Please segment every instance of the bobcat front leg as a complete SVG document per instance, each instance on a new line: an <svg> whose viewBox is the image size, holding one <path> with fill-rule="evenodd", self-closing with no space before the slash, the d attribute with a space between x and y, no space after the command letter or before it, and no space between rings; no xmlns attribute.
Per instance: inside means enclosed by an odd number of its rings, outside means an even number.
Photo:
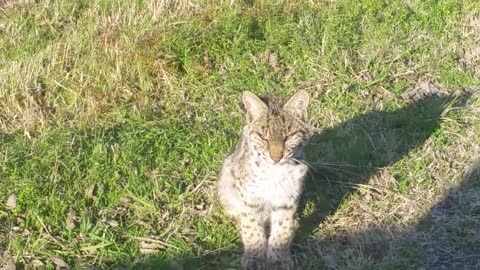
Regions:
<svg viewBox="0 0 480 270"><path fill-rule="evenodd" d="M267 238L265 228L265 219L259 209L251 208L250 209L241 213L239 221L240 221L240 231L244 249L242 260L242 266L248 270L262 270L265 266L265 260L267 248Z"/></svg>
<svg viewBox="0 0 480 270"><path fill-rule="evenodd" d="M295 228L294 221L295 207L283 207L272 210L271 214L271 232L268 240L267 257L268 270L289 270L293 269L293 262L290 253L290 248L294 235Z"/></svg>

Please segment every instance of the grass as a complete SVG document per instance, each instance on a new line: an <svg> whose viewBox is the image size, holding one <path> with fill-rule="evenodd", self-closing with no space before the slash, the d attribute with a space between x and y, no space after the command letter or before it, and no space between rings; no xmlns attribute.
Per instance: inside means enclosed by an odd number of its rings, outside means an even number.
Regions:
<svg viewBox="0 0 480 270"><path fill-rule="evenodd" d="M20 268L55 268L60 259L74 268L228 269L237 267L241 246L237 231L216 202L214 188L221 161L236 141L243 119L238 105L240 92L247 89L259 94L270 92L286 95L305 88L312 96L310 116L318 131L309 142L308 155L312 168L298 215L299 229L293 252L299 269L399 269L480 268L479 251L478 179L474 164L479 157L480 103L479 12L478 1L286 1L282 2L254 1L17 1L0 1L0 172L0 262L16 264ZM12 210L5 204L12 193L18 196L18 205Z"/></svg>

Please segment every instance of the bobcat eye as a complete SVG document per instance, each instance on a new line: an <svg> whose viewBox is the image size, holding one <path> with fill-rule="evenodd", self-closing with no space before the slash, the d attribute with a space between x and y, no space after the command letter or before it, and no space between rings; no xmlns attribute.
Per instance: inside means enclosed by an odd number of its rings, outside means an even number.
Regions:
<svg viewBox="0 0 480 270"><path fill-rule="evenodd" d="M288 141L302 136L302 133L300 132L295 132L290 134L286 137L286 141Z"/></svg>

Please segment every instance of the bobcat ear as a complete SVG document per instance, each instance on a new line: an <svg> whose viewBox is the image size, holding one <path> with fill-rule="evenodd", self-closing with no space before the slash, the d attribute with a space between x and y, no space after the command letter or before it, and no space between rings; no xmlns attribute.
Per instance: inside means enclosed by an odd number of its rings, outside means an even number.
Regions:
<svg viewBox="0 0 480 270"><path fill-rule="evenodd" d="M309 102L309 95L306 91L302 90L300 91L299 91L290 98L285 104L283 108L297 115L303 119L303 120L307 120L308 117L307 110Z"/></svg>
<svg viewBox="0 0 480 270"><path fill-rule="evenodd" d="M248 122L250 122L256 119L263 113L267 111L267 105L253 93L248 91L244 91L242 95L242 101L245 108L247 114L247 118Z"/></svg>

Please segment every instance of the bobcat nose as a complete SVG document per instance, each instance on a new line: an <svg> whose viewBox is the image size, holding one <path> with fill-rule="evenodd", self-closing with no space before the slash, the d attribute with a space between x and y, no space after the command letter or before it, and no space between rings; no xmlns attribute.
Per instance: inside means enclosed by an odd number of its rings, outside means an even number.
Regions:
<svg viewBox="0 0 480 270"><path fill-rule="evenodd" d="M271 156L273 155L270 156L274 163L275 164L279 162L282 158L282 156Z"/></svg>
<svg viewBox="0 0 480 270"><path fill-rule="evenodd" d="M274 163L275 164L279 162L282 159L283 155L284 147L283 142L282 140L277 138L270 141L269 140L268 150L271 158Z"/></svg>

